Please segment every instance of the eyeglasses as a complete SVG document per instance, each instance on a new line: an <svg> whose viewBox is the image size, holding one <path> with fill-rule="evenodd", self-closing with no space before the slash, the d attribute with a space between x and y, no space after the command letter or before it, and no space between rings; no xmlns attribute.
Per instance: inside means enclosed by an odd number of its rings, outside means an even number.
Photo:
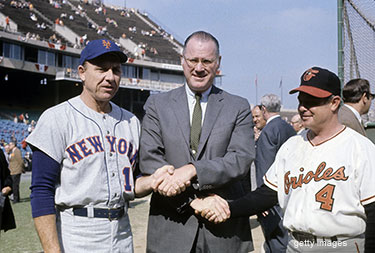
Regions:
<svg viewBox="0 0 375 253"><path fill-rule="evenodd" d="M189 59L184 56L183 56L188 66L192 68L197 66L199 62L205 67L209 67L213 65L217 59L217 57L216 57L213 59L199 59L197 58Z"/></svg>

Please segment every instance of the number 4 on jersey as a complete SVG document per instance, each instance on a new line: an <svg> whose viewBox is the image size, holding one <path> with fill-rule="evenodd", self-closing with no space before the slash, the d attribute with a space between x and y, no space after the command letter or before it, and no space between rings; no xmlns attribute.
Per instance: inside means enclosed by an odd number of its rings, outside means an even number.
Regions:
<svg viewBox="0 0 375 253"><path fill-rule="evenodd" d="M334 193L335 185L327 184L327 185L323 187L320 191L315 194L316 201L321 203L320 208L324 210L331 211L332 211L332 207L334 202L333 193Z"/></svg>

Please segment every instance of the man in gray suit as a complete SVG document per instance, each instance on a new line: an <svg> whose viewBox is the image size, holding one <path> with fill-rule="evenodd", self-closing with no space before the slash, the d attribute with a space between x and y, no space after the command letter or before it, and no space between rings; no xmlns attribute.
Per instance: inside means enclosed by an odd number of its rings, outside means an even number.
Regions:
<svg viewBox="0 0 375 253"><path fill-rule="evenodd" d="M256 155L255 162L257 186L261 186L263 183L263 177L274 161L278 150L284 142L296 133L292 126L282 119L280 115L281 102L278 96L273 94L266 94L261 99L261 106L264 117L266 121L266 125L263 129L256 143ZM264 214L259 214L258 219L262 227L265 238L264 249L266 253L275 252L285 252L288 241L288 234L284 227L283 227L281 218L282 216L280 205L276 205Z"/></svg>
<svg viewBox="0 0 375 253"><path fill-rule="evenodd" d="M338 116L340 123L349 127L366 137L366 133L362 122L361 115L368 113L369 109L371 105L371 102L375 95L370 92L370 85L367 79L353 79L346 84L343 89L343 95L344 105L340 107Z"/></svg>
<svg viewBox="0 0 375 253"><path fill-rule="evenodd" d="M228 205L218 201L209 195L214 193L229 201L244 195L247 191L242 181L247 174L251 163L255 156L252 119L249 103L243 98L229 94L213 85L221 60L218 41L209 33L200 31L192 34L186 39L181 60L186 82L184 86L165 93L150 96L145 105L146 113L143 120L140 144L140 170L145 175L150 175L164 165L172 165L175 169L172 175L165 175L154 190L151 198L147 238L147 252L250 252L253 248L248 217L231 219L222 222L227 218L224 210L228 210ZM215 210L216 220L219 224L211 223L194 214L194 208L198 208L202 201L211 203Z"/></svg>

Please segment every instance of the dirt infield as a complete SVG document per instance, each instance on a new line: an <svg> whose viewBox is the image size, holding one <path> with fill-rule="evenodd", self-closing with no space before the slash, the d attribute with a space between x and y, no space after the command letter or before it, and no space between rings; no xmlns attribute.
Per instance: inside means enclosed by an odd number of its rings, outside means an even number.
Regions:
<svg viewBox="0 0 375 253"><path fill-rule="evenodd" d="M146 236L148 216L149 202L150 196L144 197L146 198L137 199L131 202L129 210L130 221L131 223L134 241L134 247L135 253L144 253L146 250ZM255 253L261 252L261 246L264 240L262 232L258 222L256 220L256 216L250 218L250 222L252 229L252 234L254 243Z"/></svg>

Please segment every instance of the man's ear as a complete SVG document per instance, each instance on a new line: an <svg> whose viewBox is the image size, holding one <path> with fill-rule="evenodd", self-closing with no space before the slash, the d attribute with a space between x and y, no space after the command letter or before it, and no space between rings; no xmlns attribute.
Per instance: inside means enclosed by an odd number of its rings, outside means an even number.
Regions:
<svg viewBox="0 0 375 253"><path fill-rule="evenodd" d="M369 95L365 92L364 92L361 97L361 98L360 102L361 100L363 104L366 104L368 102L369 98L366 96Z"/></svg>
<svg viewBox="0 0 375 253"><path fill-rule="evenodd" d="M331 103L330 101L331 105L332 111L336 111L339 107L341 102L341 97L339 96L334 96L331 101Z"/></svg>
<svg viewBox="0 0 375 253"><path fill-rule="evenodd" d="M83 65L79 65L78 68L78 73L80 77L80 78L82 81L83 83L85 80L85 67Z"/></svg>

